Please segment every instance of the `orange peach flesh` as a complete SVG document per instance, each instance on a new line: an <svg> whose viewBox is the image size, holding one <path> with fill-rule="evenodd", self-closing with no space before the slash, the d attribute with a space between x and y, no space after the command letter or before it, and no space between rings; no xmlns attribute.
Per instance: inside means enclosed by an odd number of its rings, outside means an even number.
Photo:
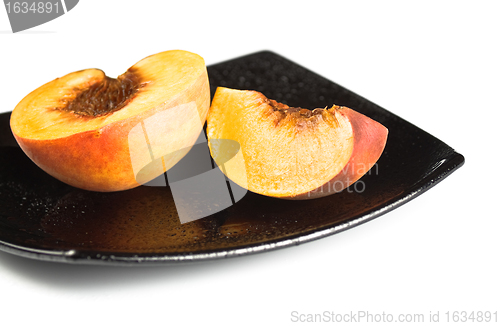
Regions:
<svg viewBox="0 0 500 326"><path fill-rule="evenodd" d="M382 153L387 137L387 129L377 122L348 108L335 106L329 109L317 109L313 111L289 107L268 99L260 92L235 90L219 87L214 97L207 120L207 134L212 155L225 174L234 182L253 192L268 196L290 199L304 199L320 197L340 191L357 180L373 166ZM238 142L241 147L241 160L245 164L236 164L227 157L229 151L219 139L230 139ZM335 183L335 187L331 187L330 182Z"/></svg>
<svg viewBox="0 0 500 326"><path fill-rule="evenodd" d="M11 117L11 128L16 139L23 150L43 170L64 182L83 189L98 191L115 191L129 189L140 185L135 178L137 173L132 165L131 152L135 146L146 142L151 152L165 154L177 152L194 144L205 120L209 105L210 98L207 72L203 59L195 54L178 50L159 53L145 58L130 68L127 72L135 74L138 81L137 90L124 106L115 111L95 116L87 116L64 110L60 107L73 100L84 90L108 78L100 69L89 69L72 73L48 83L29 94L16 106ZM195 116L179 118L186 122L182 127L162 136L161 128L165 127L152 125L153 131L148 139L144 140L144 133L136 134L131 131L159 114L185 107L194 108ZM162 173L179 161L182 155L174 155L164 166L161 172L157 170L146 173L147 179L152 179ZM146 162L151 160L147 146L142 161ZM171 121L172 126L177 121Z"/></svg>

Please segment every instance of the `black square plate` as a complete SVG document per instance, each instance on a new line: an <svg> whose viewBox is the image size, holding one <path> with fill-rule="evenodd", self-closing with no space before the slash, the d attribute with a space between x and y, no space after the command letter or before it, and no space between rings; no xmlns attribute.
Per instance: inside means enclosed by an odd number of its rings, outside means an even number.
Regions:
<svg viewBox="0 0 500 326"><path fill-rule="evenodd" d="M296 245L343 231L380 216L413 199L441 181L464 163L464 157L436 138L413 125L350 91L276 54L265 51L238 58L208 67L212 96L217 86L260 91L268 97L293 106L313 109L334 104L350 107L380 122L390 130L387 145L376 167L356 184L338 194L318 199L303 201L287 201L249 193L240 201L223 211L200 220L184 224L179 221L169 187L140 187L127 191L112 193L99 193L80 190L62 183L43 172L27 158L17 145L10 131L8 113L0 115L0 250L35 259L73 263L106 264L170 263L205 260L238 256Z"/></svg>

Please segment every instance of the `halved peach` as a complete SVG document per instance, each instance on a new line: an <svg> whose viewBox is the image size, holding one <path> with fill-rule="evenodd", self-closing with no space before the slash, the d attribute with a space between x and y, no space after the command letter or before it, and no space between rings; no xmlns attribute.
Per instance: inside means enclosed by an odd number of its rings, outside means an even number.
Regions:
<svg viewBox="0 0 500 326"><path fill-rule="evenodd" d="M210 102L208 78L204 60L196 54L179 50L157 53L141 60L116 79L108 77L99 69L90 69L74 72L45 84L28 95L16 106L11 115L11 129L21 148L37 165L48 173L66 183L79 188L96 191L115 191L129 189L145 183L161 174L178 162L195 142L205 121Z"/></svg>
<svg viewBox="0 0 500 326"><path fill-rule="evenodd" d="M216 92L207 119L207 135L211 154L228 178L248 190L263 195L288 199L306 199L320 197L343 190L363 176L377 161L381 155L386 143L388 131L383 125L347 107L333 106L329 109L317 109L311 110L291 107L266 98L263 94L256 91L243 91L219 87ZM229 139L238 142L241 148L241 160L229 159L235 151L222 139Z"/></svg>

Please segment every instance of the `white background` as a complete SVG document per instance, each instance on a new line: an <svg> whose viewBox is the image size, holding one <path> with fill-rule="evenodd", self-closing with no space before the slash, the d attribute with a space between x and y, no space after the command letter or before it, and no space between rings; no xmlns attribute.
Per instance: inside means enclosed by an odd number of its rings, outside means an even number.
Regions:
<svg viewBox="0 0 500 326"><path fill-rule="evenodd" d="M0 8L0 112L11 111L25 95L48 81L76 70L96 67L115 77L144 56L170 49L184 49L200 54L208 65L264 49L272 50L348 88L411 122L439 138L465 156L466 164L441 183L413 201L375 220L346 232L296 247L244 257L193 265L131 268L80 266L35 261L0 252L0 315L2 325L24 324L81 325L99 324L146 325L214 324L225 325L271 325L292 324L292 311L304 314L331 311L342 313L363 310L372 313L411 314L424 313L427 322L429 313L440 311L440 321L444 321L446 311L500 311L499 262L498 163L500 64L500 7L497 2L420 1L416 2L389 1L295 2L249 1L245 2L117 1L82 0L71 12L55 20L21 33L12 34L5 10Z"/></svg>

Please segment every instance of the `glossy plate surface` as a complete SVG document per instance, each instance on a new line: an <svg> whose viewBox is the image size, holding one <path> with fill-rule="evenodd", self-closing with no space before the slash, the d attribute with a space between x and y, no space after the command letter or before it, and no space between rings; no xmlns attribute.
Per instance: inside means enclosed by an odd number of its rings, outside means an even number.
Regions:
<svg viewBox="0 0 500 326"><path fill-rule="evenodd" d="M350 107L380 122L390 130L387 145L376 167L356 184L339 194L307 201L288 201L247 193L241 201L221 212L194 222L183 224L179 221L171 193L168 187L140 187L128 191L112 193L97 193L77 189L62 183L43 172L27 158L17 145L10 131L8 113L0 115L0 250L31 258L72 263L103 264L154 264L186 262L231 257L291 246L337 233L373 219L409 201L438 183L464 163L464 157L435 137L348 90L272 52L260 52L208 67L212 96L217 86L261 91L268 97L287 104L312 109L336 104Z"/></svg>

